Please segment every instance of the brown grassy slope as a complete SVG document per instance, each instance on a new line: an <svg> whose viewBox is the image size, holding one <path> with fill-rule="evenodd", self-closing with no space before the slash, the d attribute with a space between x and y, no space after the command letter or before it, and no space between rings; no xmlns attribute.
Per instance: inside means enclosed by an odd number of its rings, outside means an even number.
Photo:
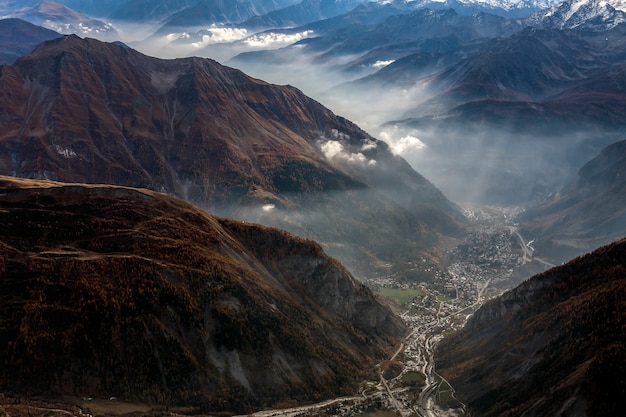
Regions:
<svg viewBox="0 0 626 417"><path fill-rule="evenodd" d="M155 403L194 405L210 411L245 411L290 399L310 401L350 391L405 330L400 321L336 262L326 257L318 244L277 230L216 218L187 203L149 191L110 186L68 184L0 178L0 390L39 394L118 397Z"/></svg>
<svg viewBox="0 0 626 417"><path fill-rule="evenodd" d="M462 400L466 402L472 411L470 415L491 416L517 416L521 415L552 416L562 411L576 415L601 416L621 414L621 400L626 393L624 379L626 368L626 314L626 240L622 240L532 278L509 292L483 306L460 332L444 340L438 347L436 361L440 373L451 381Z"/></svg>

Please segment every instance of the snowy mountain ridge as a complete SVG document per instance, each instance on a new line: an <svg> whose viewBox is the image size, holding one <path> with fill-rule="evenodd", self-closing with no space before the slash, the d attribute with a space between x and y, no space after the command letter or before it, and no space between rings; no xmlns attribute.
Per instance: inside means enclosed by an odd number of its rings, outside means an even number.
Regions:
<svg viewBox="0 0 626 417"><path fill-rule="evenodd" d="M444 5L448 5L453 8L455 5L470 6L491 9L501 9L507 11L528 9L539 10L545 9L552 6L557 2L554 0L400 0L401 2L408 3L415 3L419 7L427 7L435 4ZM378 3L383 4L396 2L398 0L377 0Z"/></svg>
<svg viewBox="0 0 626 417"><path fill-rule="evenodd" d="M593 30L608 30L622 23L626 22L626 0L568 0L534 14L528 19L528 23L537 26L541 26L562 29L572 29L577 28Z"/></svg>

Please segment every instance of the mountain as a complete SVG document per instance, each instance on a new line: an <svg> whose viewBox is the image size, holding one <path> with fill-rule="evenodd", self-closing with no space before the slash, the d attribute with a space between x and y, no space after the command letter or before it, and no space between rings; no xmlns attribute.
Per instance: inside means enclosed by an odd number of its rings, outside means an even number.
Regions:
<svg viewBox="0 0 626 417"><path fill-rule="evenodd" d="M279 9L269 13L253 17L244 22L242 26L249 28L287 28L301 26L310 23L320 21L343 14L363 4L363 0L304 0L289 7ZM378 3L371 3L374 5Z"/></svg>
<svg viewBox="0 0 626 417"><path fill-rule="evenodd" d="M519 218L524 230L524 234L535 239L534 247L540 254L559 261L608 243L626 235L626 162L626 141L621 141L607 147L597 156L582 167L574 181L565 187L543 204L528 210Z"/></svg>
<svg viewBox="0 0 626 417"><path fill-rule="evenodd" d="M414 3L417 7L435 9L453 9L463 15L471 15L479 13L489 13L504 17L519 18L526 17L533 13L552 6L555 2L551 0L454 0L403 0L408 3ZM382 4L384 0L379 0Z"/></svg>
<svg viewBox="0 0 626 417"><path fill-rule="evenodd" d="M173 406L182 405L207 412L246 412L289 400L304 402L355 392L360 381L406 331L401 321L336 261L327 257L318 244L281 231L212 216L185 202L155 192L104 185L83 185L0 177L0 315L0 390L36 395L119 396L126 400Z"/></svg>
<svg viewBox="0 0 626 417"><path fill-rule="evenodd" d="M571 29L576 28L589 30L604 31L626 22L626 3L620 0L607 1L593 0L570 0L554 5L547 9L536 12L525 21L529 24L535 26L563 29Z"/></svg>
<svg viewBox="0 0 626 417"><path fill-rule="evenodd" d="M26 2L5 2L0 5L0 12L6 17L20 18L36 25L50 29L60 33L69 34L77 34L81 36L88 36L112 40L118 38L117 33L111 25L102 21L88 17L69 8L58 3L45 1L30 1Z"/></svg>
<svg viewBox="0 0 626 417"><path fill-rule="evenodd" d="M626 30L626 25L599 33L585 31L527 28L503 38L484 41L482 46L468 56L437 72L426 74L431 97L411 111L406 112L405 116L441 113L472 101L491 99L504 101L543 102L561 100L564 92L600 75L602 71L625 61L622 37ZM390 67L400 71L393 63Z"/></svg>
<svg viewBox="0 0 626 417"><path fill-rule="evenodd" d="M129 4L129 0L59 0L56 2L79 12L90 16L101 17L99 18L109 17L112 10L115 10L125 4Z"/></svg>
<svg viewBox="0 0 626 417"><path fill-rule="evenodd" d="M294 29L290 32L299 33L307 31L316 34L289 47L278 50L258 51L242 53L227 62L245 69L249 66L266 65L270 68L297 60L306 60L312 65L319 64L328 65L333 69L351 72L368 69L370 74L372 65L377 62L394 62L415 53L419 54L428 53L448 54L461 49L461 44L467 51L461 56L466 56L473 49L471 43L482 38L507 36L523 29L519 22L501 17L482 13L471 16L464 16L451 9L439 10L426 9L408 10L385 4L367 4L359 7L346 14ZM364 82L358 81L353 85L357 88L369 88L367 77Z"/></svg>
<svg viewBox="0 0 626 417"><path fill-rule="evenodd" d="M353 84L360 88L413 89L417 98L410 109L385 126L404 130L421 139L433 153L430 158L454 155L454 162L446 161L430 169L420 168L430 178L444 178L446 182L435 182L451 198L503 204L534 204L569 181L581 165L607 145L621 139L626 119L622 104L625 96L623 89L625 55L624 38L625 24L602 32L591 31L527 28L508 37L475 41L446 53L441 51L416 53L397 60L378 72ZM459 176L476 178L483 182L480 188L468 194L468 188L456 180Z"/></svg>
<svg viewBox="0 0 626 417"><path fill-rule="evenodd" d="M438 371L455 389L455 395L468 406L468 415L493 416L513 416L528 415L539 416L572 415L593 417L597 416L620 415L622 406L620 400L626 394L625 385L620 382L626 369L626 352L625 348L626 310L626 240L622 240L529 279L514 289L487 303L472 316L462 330L446 338L437 346L435 360Z"/></svg>
<svg viewBox="0 0 626 417"><path fill-rule="evenodd" d="M29 53L39 44L45 41L57 38L61 36L59 33L32 24L20 19L9 18L0 20L0 64L11 64L18 58Z"/></svg>
<svg viewBox="0 0 626 417"><path fill-rule="evenodd" d="M215 24L221 25L229 23L243 22L251 17L265 14L270 12L293 4L295 0L199 0L193 5L175 14L169 18L166 24L159 29L159 33L175 32L180 30L187 31L195 27L201 26L205 27Z"/></svg>
<svg viewBox="0 0 626 417"><path fill-rule="evenodd" d="M0 172L9 175L76 182L107 183L148 188L184 198L216 213L280 227L323 242L331 254L359 273L372 274L381 262L402 263L428 253L443 235L452 237L462 232L463 218L457 207L385 145L292 87L271 85L207 59L194 58L163 60L147 57L123 45L69 36L45 43L10 67L4 67L0 79L0 89L11 93L0 96L0 112L4 115L0 140Z"/></svg>
<svg viewBox="0 0 626 417"><path fill-rule="evenodd" d="M188 8L193 7L198 3L198 0L169 0L153 1L147 0L135 0L131 1L125 0L116 5L116 7L109 9L107 16L113 19L135 22L148 22L165 20L178 13Z"/></svg>
<svg viewBox="0 0 626 417"><path fill-rule="evenodd" d="M424 145L423 150L409 157L409 161L453 200L505 205L518 204L528 206L543 200L570 180L580 166L607 145L621 139L625 123L622 65L626 62L624 39L626 24L602 31L528 27L526 19L511 19L484 13L465 16L453 10L422 9L406 14L397 14L375 23L362 18L368 15L362 6L345 15L293 29L291 33L309 33L308 38L282 49L242 53L227 62L260 77L268 76L298 85L307 81L289 74L309 71L314 78L317 72L330 75L313 79L352 80L328 86L326 91L314 93L332 108L338 108L363 125L374 125L380 137L392 135L398 140L409 137L418 138Z"/></svg>

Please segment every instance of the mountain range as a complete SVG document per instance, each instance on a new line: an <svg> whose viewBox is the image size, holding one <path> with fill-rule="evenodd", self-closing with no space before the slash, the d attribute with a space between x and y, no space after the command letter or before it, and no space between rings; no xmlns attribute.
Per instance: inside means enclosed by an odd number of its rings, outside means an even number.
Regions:
<svg viewBox="0 0 626 417"><path fill-rule="evenodd" d="M531 278L516 288L486 303L468 321L462 330L445 339L438 345L435 357L438 372L455 387L455 396L467 405L467 414L485 416L518 416L523 415L546 416L562 415L597 416L617 415L621 413L620 399L626 394L624 384L620 383L626 364L625 333L626 270L624 264L626 257L626 241L622 240Z"/></svg>
<svg viewBox="0 0 626 417"><path fill-rule="evenodd" d="M427 252L442 235L453 236L461 233L463 221L459 209L385 144L292 87L268 84L211 60L196 58L162 60L145 56L125 46L70 36L45 43L1 72L0 89L12 92L0 97L0 112L5 115L0 142L0 173L29 178L43 178L73 182L106 183L149 188L182 197L216 213L284 228L322 241L330 252L360 273L372 273L379 262L410 260Z"/></svg>
<svg viewBox="0 0 626 417"><path fill-rule="evenodd" d="M254 16L263 15L273 11L293 4L294 0L199 0L194 4L167 18L167 23L159 29L159 33L166 33L169 31L179 31L182 29L186 31L192 28L200 26L208 26L216 24L221 25L229 23L233 23L242 22Z"/></svg>
<svg viewBox="0 0 626 417"><path fill-rule="evenodd" d="M606 30L626 22L626 4L621 1L609 1L587 0L583 1L569 0L564 2L556 4L551 7L533 14L527 21L530 25L564 29L571 29L576 28L590 30Z"/></svg>
<svg viewBox="0 0 626 417"><path fill-rule="evenodd" d="M10 1L0 3L0 15L6 18L18 18L60 33L69 34L76 34L82 36L90 36L113 41L119 39L119 35L111 24L87 16L56 2L27 0L25 1Z"/></svg>
<svg viewBox="0 0 626 417"><path fill-rule="evenodd" d="M191 407L196 411L245 412L287 401L305 402L356 391L356 387L406 331L403 323L335 260L328 258L318 244L275 229L215 217L185 202L156 192L105 185L68 184L0 176L0 390L41 395L119 398L151 404Z"/></svg>
<svg viewBox="0 0 626 417"><path fill-rule="evenodd" d="M465 16L451 10L422 10L386 17L381 21L368 21L370 14L362 7L342 16L292 29L291 33L311 32L316 35L280 49L242 53L227 63L259 77L306 84L306 79L297 78L298 71L315 75L317 71L329 74L328 79L352 79L314 94L331 107L347 111L347 116L361 125L374 125L374 135L392 132L398 137L416 136L425 145L424 150L408 160L449 197L458 201L478 201L500 204L527 204L542 200L572 178L580 166L607 145L623 138L624 119L621 67L626 61L623 42L626 25L599 27L594 30L528 27L530 20L505 18L485 13ZM385 117L363 122L370 114ZM470 186L459 178L472 178Z"/></svg>

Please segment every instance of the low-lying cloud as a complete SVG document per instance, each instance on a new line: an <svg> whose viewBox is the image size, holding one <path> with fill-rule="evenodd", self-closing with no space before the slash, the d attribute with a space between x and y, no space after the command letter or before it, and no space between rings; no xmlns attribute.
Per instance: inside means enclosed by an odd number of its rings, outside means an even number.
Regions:
<svg viewBox="0 0 626 417"><path fill-rule="evenodd" d="M395 62L395 60L380 60L375 62L370 66L378 70L379 69L383 68Z"/></svg>
<svg viewBox="0 0 626 417"><path fill-rule="evenodd" d="M199 48L203 47L209 44L220 43L227 43L237 41L243 39L248 36L248 32L246 29L228 28L219 28L215 27L206 30L207 33L202 34L202 40L199 42L192 43L193 47Z"/></svg>
<svg viewBox="0 0 626 417"><path fill-rule="evenodd" d="M344 146L341 142L334 140L328 140L320 144L321 150L328 160L340 160L345 162L367 166L371 166L376 165L376 161L373 159L368 159L362 152L355 153L346 151Z"/></svg>
<svg viewBox="0 0 626 417"><path fill-rule="evenodd" d="M310 30L299 32L294 34L290 34L275 32L271 32L256 34L243 39L244 43L252 48L274 48L286 46L311 36L315 33Z"/></svg>
<svg viewBox="0 0 626 417"><path fill-rule="evenodd" d="M394 155L403 156L407 156L407 154L415 153L427 148L427 145L414 135L410 134L399 134L398 130L387 131L382 131L379 135L381 140L385 141L389 146Z"/></svg>

